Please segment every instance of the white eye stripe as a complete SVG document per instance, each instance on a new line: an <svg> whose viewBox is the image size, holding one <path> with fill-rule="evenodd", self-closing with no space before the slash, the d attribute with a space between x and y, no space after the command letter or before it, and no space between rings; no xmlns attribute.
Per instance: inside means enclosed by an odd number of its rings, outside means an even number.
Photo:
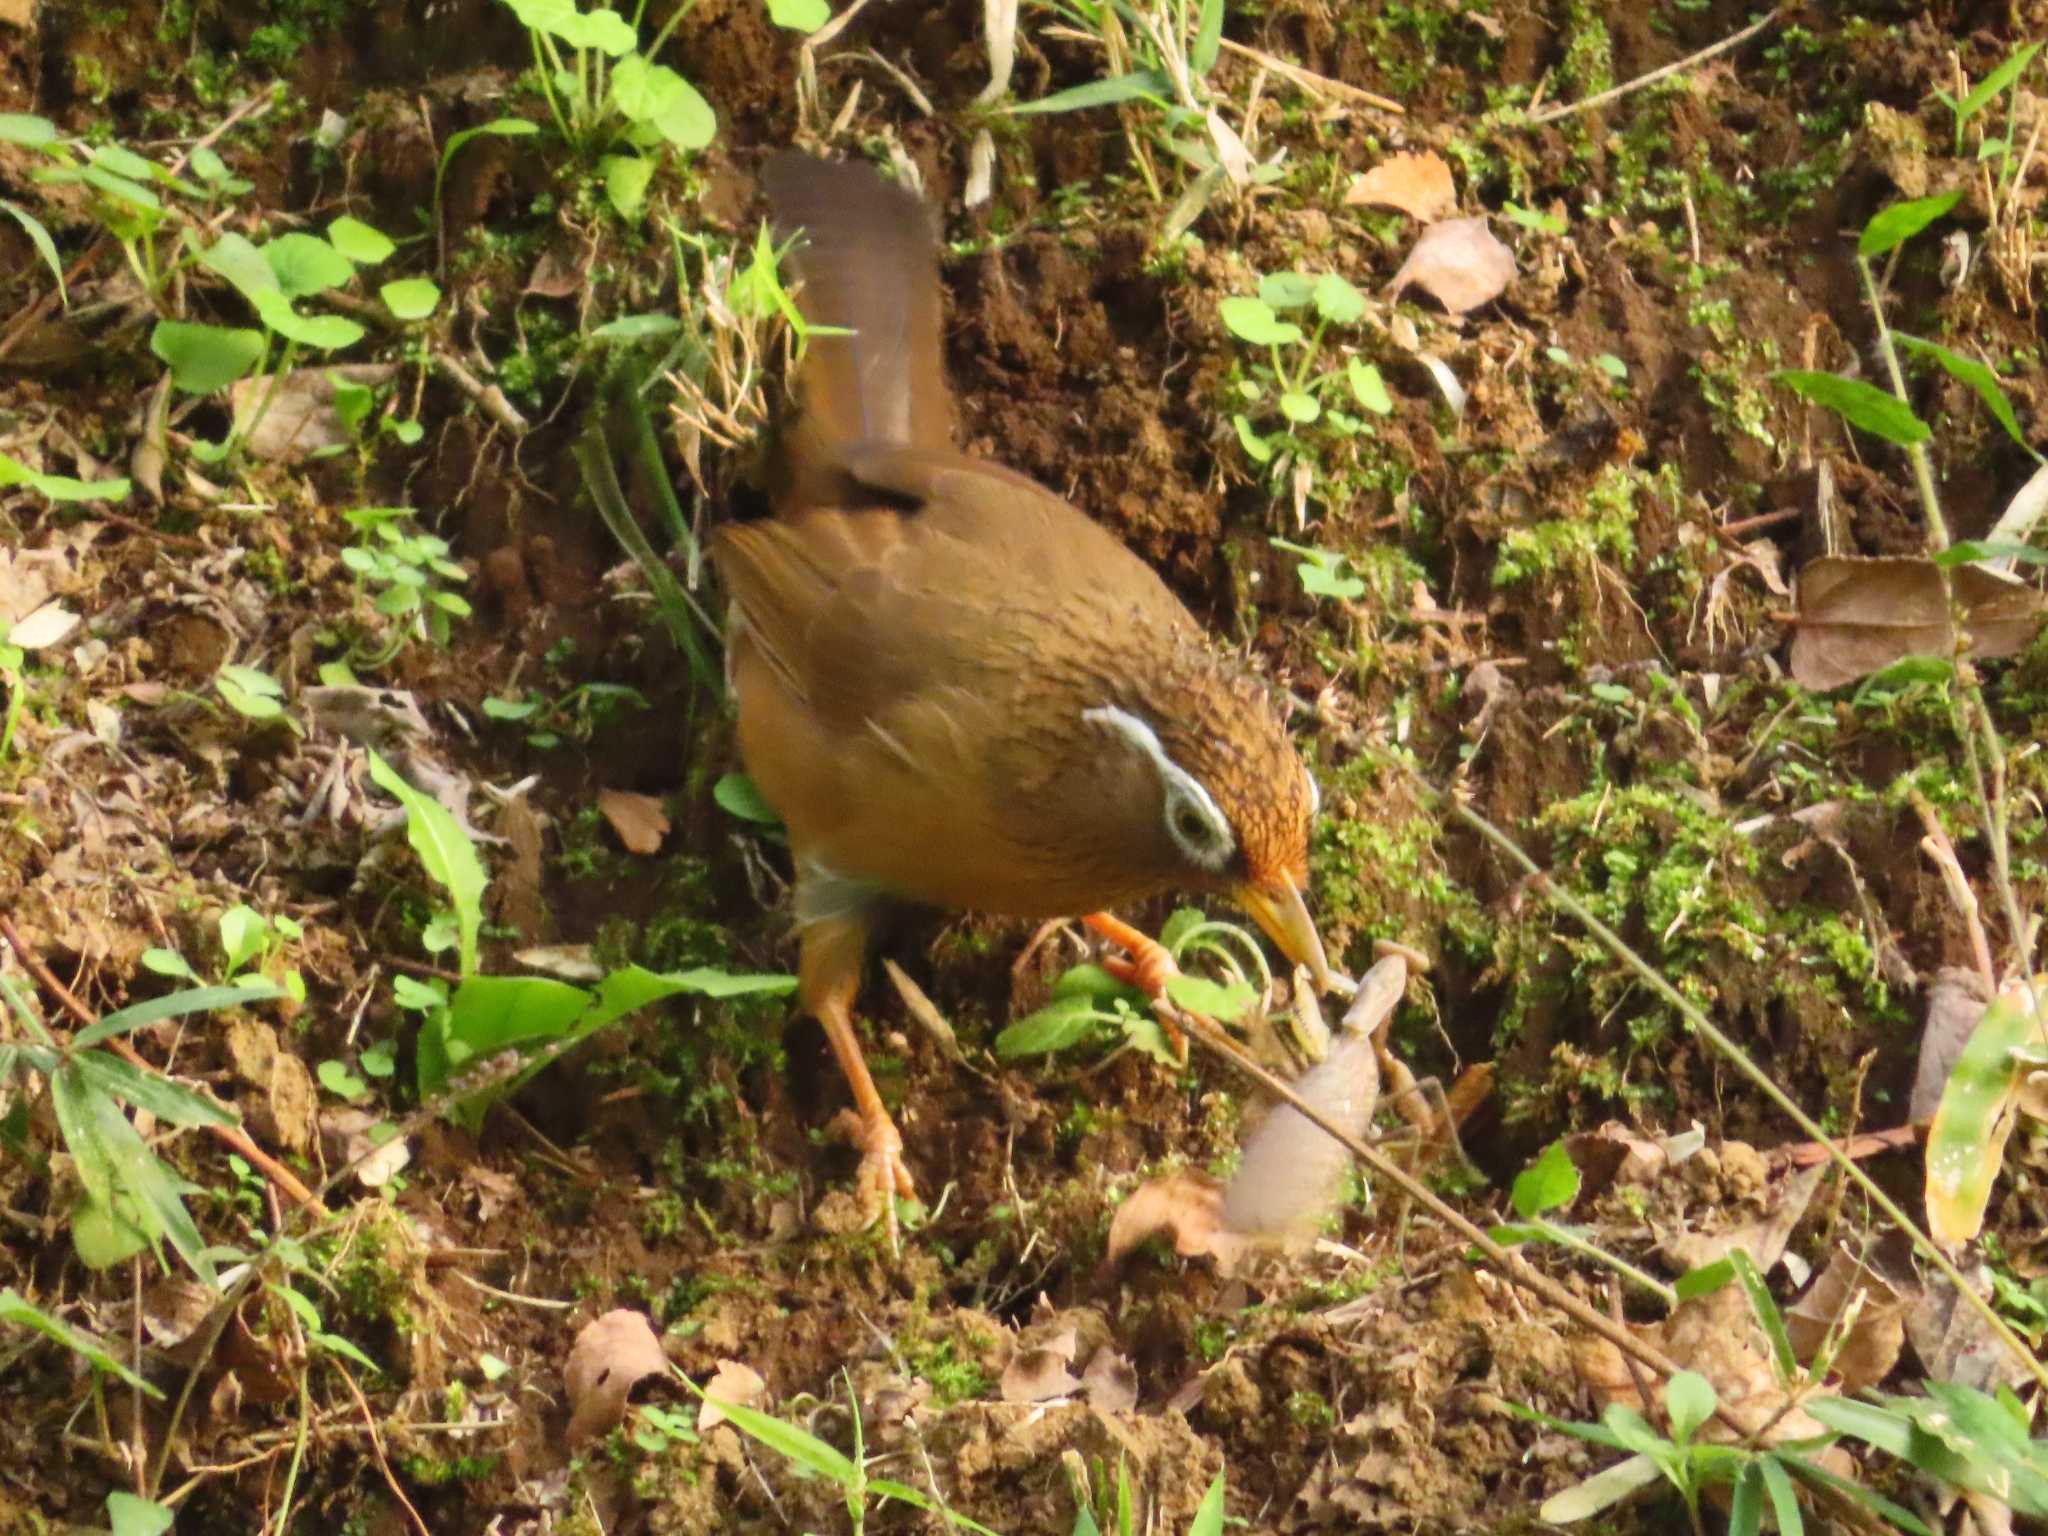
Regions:
<svg viewBox="0 0 2048 1536"><path fill-rule="evenodd" d="M1162 782L1166 829L1180 851L1194 863L1211 870L1222 870L1235 850L1235 839L1230 824L1204 786L1168 757L1154 730L1145 721L1113 705L1084 710L1083 720L1108 727L1142 752L1153 764Z"/></svg>

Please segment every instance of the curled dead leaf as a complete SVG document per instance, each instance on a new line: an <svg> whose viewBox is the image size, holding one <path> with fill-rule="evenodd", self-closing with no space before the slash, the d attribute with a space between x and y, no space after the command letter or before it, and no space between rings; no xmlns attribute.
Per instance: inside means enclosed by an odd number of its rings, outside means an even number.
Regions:
<svg viewBox="0 0 2048 1536"><path fill-rule="evenodd" d="M1468 312L1498 297L1515 277L1517 268L1513 252L1492 233L1485 217L1444 220L1427 226L1388 286L1388 293L1395 296L1411 285L1422 288L1454 315Z"/></svg>
<svg viewBox="0 0 2048 1536"><path fill-rule="evenodd" d="M1135 1409L1138 1396L1138 1382L1134 1366L1119 1353L1105 1345L1096 1350L1082 1374L1079 1384L1093 1406L1107 1413L1124 1413Z"/></svg>
<svg viewBox="0 0 2048 1536"><path fill-rule="evenodd" d="M643 856L657 853L670 830L670 824L659 799L643 794L604 788L597 796L598 807L629 852Z"/></svg>
<svg viewBox="0 0 2048 1536"><path fill-rule="evenodd" d="M1226 1271L1243 1255L1244 1241L1223 1228L1223 1190L1219 1180L1192 1170L1148 1180L1126 1199L1113 1218L1107 1242L1106 1262L1113 1267L1154 1236L1166 1236L1181 1257L1213 1256Z"/></svg>
<svg viewBox="0 0 2048 1536"><path fill-rule="evenodd" d="M766 1397L766 1383L758 1373L744 1363L728 1359L720 1359L712 1378L704 1385L696 1426L699 1433L705 1433L727 1420L722 1404L735 1404L742 1407L754 1407Z"/></svg>
<svg viewBox="0 0 2048 1536"><path fill-rule="evenodd" d="M1347 206L1366 205L1391 208L1405 213L1425 224L1442 219L1456 209L1456 192L1449 166L1433 150L1395 154L1354 179L1343 200Z"/></svg>
<svg viewBox="0 0 2048 1536"><path fill-rule="evenodd" d="M1909 656L1951 657L1955 649L1941 573L1931 560L1921 558L1828 556L1811 561L1799 571L1797 624L1787 666L1794 679L1809 690L1824 691L1853 682ZM2048 606L2034 587L1966 564L1950 571L1970 639L1970 654L1984 659L2009 656L2024 648L2040 630Z"/></svg>
<svg viewBox="0 0 2048 1536"><path fill-rule="evenodd" d="M615 1309L590 1322L579 1332L564 1367L564 1384L572 1415L564 1437L572 1448L605 1432L622 1420L631 1389L642 1379L669 1372L670 1363L646 1314L630 1309Z"/></svg>
<svg viewBox="0 0 2048 1536"><path fill-rule="evenodd" d="M1070 1396L1082 1386L1070 1369L1078 1349L1077 1334L1071 1329L1064 1329L1034 1347L1021 1347L1014 1351L1004 1370L999 1387L1002 1400L1015 1403L1037 1403Z"/></svg>
<svg viewBox="0 0 2048 1536"><path fill-rule="evenodd" d="M1891 1283L1848 1249L1837 1246L1826 1269L1784 1313L1787 1334L1797 1359L1810 1366L1825 1347L1833 1347L1830 1371L1843 1394L1853 1394L1884 1380L1898 1360L1905 1338L1905 1301Z"/></svg>

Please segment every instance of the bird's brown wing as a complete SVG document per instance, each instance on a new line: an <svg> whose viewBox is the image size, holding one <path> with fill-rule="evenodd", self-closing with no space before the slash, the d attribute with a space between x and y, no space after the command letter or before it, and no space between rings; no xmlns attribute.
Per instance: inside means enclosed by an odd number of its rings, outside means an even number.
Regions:
<svg viewBox="0 0 2048 1536"><path fill-rule="evenodd" d="M1022 476L957 454L879 446L853 450L844 459L858 481L907 505L805 511L719 530L713 550L754 643L784 683L828 724L853 730L937 689L1010 692L1044 663L1034 650L1088 645L1089 638L1071 632L1081 614L1099 615L1098 642L1195 630L1193 620L1154 572L1104 529Z"/></svg>

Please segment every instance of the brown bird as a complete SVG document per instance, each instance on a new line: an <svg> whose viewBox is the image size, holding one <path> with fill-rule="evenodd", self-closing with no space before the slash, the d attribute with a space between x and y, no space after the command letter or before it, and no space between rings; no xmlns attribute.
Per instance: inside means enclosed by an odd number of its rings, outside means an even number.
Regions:
<svg viewBox="0 0 2048 1536"><path fill-rule="evenodd" d="M1137 971L1156 988L1171 971L1163 951L1099 910L1175 889L1217 893L1244 906L1287 956L1327 986L1331 972L1303 898L1316 788L1261 687L1212 648L1195 619L1149 567L1081 512L1020 474L958 452L942 356L942 307L934 217L920 198L868 168L783 151L763 173L779 236L802 235L795 261L807 323L848 332L810 338L798 372L799 416L781 439L772 517L720 528L712 549L733 605L729 659L742 759L786 824L796 867L802 1003L820 1020L850 1084L861 1122L862 1195L893 1213L891 1195L913 1195L899 1134L865 1066L852 1015L873 915L889 899L1028 917L1088 914L1091 927L1139 951Z"/></svg>

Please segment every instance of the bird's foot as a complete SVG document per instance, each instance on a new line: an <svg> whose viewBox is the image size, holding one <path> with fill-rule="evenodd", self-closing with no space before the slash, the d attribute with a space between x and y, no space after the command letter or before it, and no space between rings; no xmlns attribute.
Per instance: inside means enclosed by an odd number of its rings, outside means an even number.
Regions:
<svg viewBox="0 0 2048 1536"><path fill-rule="evenodd" d="M885 1110L878 1108L869 1116L851 1108L841 1111L832 1124L832 1131L861 1150L862 1159L856 1179L855 1190L863 1226L872 1226L878 1218L884 1220L892 1253L900 1252L896 1199L916 1200L916 1187L904 1159L901 1134Z"/></svg>
<svg viewBox="0 0 2048 1536"><path fill-rule="evenodd" d="M1125 952L1123 957L1105 956L1101 964L1117 979L1141 991L1151 1000L1170 1049L1184 1063L1188 1052L1185 1036L1174 1016L1177 1010L1168 994L1168 985L1183 974L1170 952L1156 940L1110 914L1094 912L1082 920L1087 927Z"/></svg>

